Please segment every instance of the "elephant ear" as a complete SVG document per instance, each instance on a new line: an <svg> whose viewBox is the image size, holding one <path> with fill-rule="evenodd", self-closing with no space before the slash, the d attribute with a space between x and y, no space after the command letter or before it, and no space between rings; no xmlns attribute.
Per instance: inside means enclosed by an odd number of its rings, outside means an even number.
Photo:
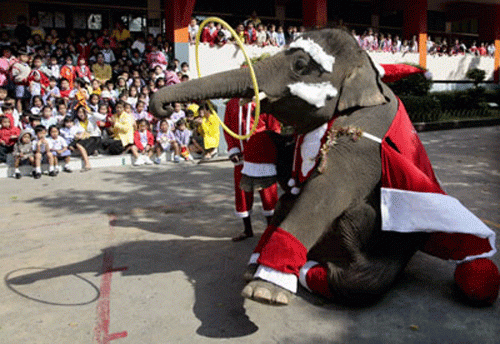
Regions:
<svg viewBox="0 0 500 344"><path fill-rule="evenodd" d="M387 100L382 91L379 78L375 70L370 61L367 61L360 66L355 67L349 74L347 74L342 85L337 107L337 111L341 112L348 109L358 107L367 107L379 105L386 103Z"/></svg>

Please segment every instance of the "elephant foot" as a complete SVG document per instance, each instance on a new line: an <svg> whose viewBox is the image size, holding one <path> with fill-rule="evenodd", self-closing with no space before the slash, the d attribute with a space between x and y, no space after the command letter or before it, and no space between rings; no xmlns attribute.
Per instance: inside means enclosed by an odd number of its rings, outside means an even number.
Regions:
<svg viewBox="0 0 500 344"><path fill-rule="evenodd" d="M243 274L243 278L247 283L253 280L253 277L259 265L254 263L252 264L247 265L245 272Z"/></svg>
<svg viewBox="0 0 500 344"><path fill-rule="evenodd" d="M240 184L241 189L247 192L251 192L255 190L256 191L267 188L271 186L278 181L276 176L262 177L250 177L246 175L242 175L241 179Z"/></svg>
<svg viewBox="0 0 500 344"><path fill-rule="evenodd" d="M291 300L292 294L291 292L273 284L262 280L253 280L246 285L242 291L241 295L245 298L251 299L255 301L267 304L276 305L288 305L289 301Z"/></svg>

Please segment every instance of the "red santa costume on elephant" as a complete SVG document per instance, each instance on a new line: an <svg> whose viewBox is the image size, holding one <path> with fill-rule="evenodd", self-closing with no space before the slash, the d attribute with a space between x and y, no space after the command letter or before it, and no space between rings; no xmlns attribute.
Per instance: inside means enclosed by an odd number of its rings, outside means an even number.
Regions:
<svg viewBox="0 0 500 344"><path fill-rule="evenodd" d="M398 111L389 129L384 137L378 138L363 131L359 139L368 139L378 142L381 146L382 175L381 182L381 206L382 230L406 233L424 232L431 233L422 251L442 259L455 261L457 265L455 272L455 281L460 290L471 300L493 304L498 296L500 284L500 274L497 267L489 258L496 254L495 241L495 233L456 199L446 194L438 182L424 148L413 126L401 101L399 101ZM327 278L327 268L316 262L307 260L307 250L301 242L291 234L278 227L268 226L261 238L250 259L250 264L259 264L253 277L270 282L295 293L299 282L308 290L327 297L332 297ZM302 186L321 162L321 148L326 140L335 119L316 129L297 136L292 175L289 184L292 194L299 194ZM425 71L411 66L403 65L385 65L381 72L385 74L382 80L390 82L415 73L424 73Z"/></svg>

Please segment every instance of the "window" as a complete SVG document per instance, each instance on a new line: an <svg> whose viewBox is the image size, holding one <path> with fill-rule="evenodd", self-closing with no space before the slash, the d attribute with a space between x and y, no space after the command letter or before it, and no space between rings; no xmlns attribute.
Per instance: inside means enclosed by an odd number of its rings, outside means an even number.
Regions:
<svg viewBox="0 0 500 344"><path fill-rule="evenodd" d="M147 24L147 20L145 16L131 15L123 15L118 18L123 22L123 23L126 28L131 32L137 32L146 31Z"/></svg>
<svg viewBox="0 0 500 344"><path fill-rule="evenodd" d="M470 19L465 19L460 21L456 21L452 23L452 32L457 33L477 34L478 32L478 20L475 18L468 18Z"/></svg>
<svg viewBox="0 0 500 344"><path fill-rule="evenodd" d="M102 28L102 15L100 14L90 14L87 21L88 29L93 30L101 30Z"/></svg>

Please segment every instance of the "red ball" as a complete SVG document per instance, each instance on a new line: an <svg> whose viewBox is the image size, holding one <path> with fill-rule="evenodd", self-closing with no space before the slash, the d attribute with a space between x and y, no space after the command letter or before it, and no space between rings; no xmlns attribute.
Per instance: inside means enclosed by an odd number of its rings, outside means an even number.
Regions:
<svg viewBox="0 0 500 344"><path fill-rule="evenodd" d="M462 263L458 265L455 271L455 281L462 292L471 300L490 304L494 303L498 296L500 285L500 274L498 269L494 263L490 260L485 258L482 258L471 261Z"/></svg>

